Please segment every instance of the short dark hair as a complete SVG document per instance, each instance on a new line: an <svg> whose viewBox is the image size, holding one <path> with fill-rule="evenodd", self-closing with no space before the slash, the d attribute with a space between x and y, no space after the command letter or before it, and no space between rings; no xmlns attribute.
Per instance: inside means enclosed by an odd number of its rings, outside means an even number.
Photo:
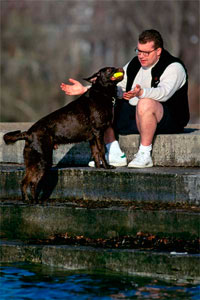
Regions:
<svg viewBox="0 0 200 300"><path fill-rule="evenodd" d="M144 44L148 42L149 42L153 41L156 49L159 48L163 48L163 40L160 33L157 31L153 29L149 29L151 30L146 30L142 32L139 36L139 43Z"/></svg>

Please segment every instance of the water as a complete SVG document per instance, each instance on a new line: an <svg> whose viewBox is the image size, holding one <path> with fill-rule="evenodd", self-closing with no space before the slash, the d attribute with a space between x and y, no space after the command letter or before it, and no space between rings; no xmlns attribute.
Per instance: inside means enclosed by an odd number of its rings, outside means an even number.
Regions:
<svg viewBox="0 0 200 300"><path fill-rule="evenodd" d="M0 280L0 299L3 300L11 299L18 300L30 300L34 299L41 300L65 299L74 300L100 300L149 299L165 299L176 300L183 299L188 300L193 299L195 300L200 299L200 286L196 285L182 284L174 284L150 278L127 276L121 274L97 272L97 273L59 270L41 265L18 263L16 264L2 264L0 268L1 275Z"/></svg>

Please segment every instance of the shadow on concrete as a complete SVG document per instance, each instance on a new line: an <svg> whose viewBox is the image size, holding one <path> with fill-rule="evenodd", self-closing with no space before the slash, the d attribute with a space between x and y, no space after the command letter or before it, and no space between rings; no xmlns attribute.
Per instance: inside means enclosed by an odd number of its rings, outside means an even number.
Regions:
<svg viewBox="0 0 200 300"><path fill-rule="evenodd" d="M66 152L56 165L57 169L58 168L65 166L87 166L91 157L91 153L89 143L85 142L81 142L83 143L78 143L74 145L68 150ZM67 146L66 144L66 148L67 150Z"/></svg>
<svg viewBox="0 0 200 300"><path fill-rule="evenodd" d="M91 157L91 155L90 148L88 143L78 143L80 144L75 144L71 149L67 151L60 161L47 172L46 173L40 182L38 188L37 194L40 202L43 201L49 200L58 182L58 170L62 168L69 167L84 167L88 166L89 161Z"/></svg>
<svg viewBox="0 0 200 300"><path fill-rule="evenodd" d="M48 200L49 202L49 199L51 196L58 182L58 168L54 167L52 167L49 171L45 173L44 177L42 179L39 183L37 191L38 199L39 199L38 202L44 202Z"/></svg>
<svg viewBox="0 0 200 300"><path fill-rule="evenodd" d="M198 128L184 128L183 134L187 133L191 133L199 130Z"/></svg>

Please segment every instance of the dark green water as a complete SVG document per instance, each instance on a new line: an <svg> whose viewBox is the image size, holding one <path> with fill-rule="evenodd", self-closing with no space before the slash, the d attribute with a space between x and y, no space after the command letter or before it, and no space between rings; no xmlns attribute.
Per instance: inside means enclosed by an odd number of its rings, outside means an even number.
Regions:
<svg viewBox="0 0 200 300"><path fill-rule="evenodd" d="M69 271L61 270L40 265L19 263L13 264L2 264L0 268L0 299L3 300L11 299L18 300L30 300L34 299L41 300L59 299L80 300L102 300L147 299L165 299L176 300L183 299L188 300L192 299L196 300L200 300L200 285L178 284L171 283L149 278L130 276L125 276L121 274L98 272L94 273L88 272Z"/></svg>

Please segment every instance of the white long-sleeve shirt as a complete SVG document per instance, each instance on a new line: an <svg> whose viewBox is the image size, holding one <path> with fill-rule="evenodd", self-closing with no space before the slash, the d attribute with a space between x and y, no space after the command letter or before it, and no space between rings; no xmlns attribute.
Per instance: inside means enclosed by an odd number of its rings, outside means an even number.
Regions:
<svg viewBox="0 0 200 300"><path fill-rule="evenodd" d="M186 80L186 73L183 67L180 63L176 62L170 64L164 71L160 78L160 82L156 88L151 87L151 79L152 81L151 70L155 65L148 68L141 67L134 80L132 86L131 91L138 83L143 90L143 94L139 97L130 98L129 103L132 105L137 105L139 98L150 98L156 100L160 102L164 102L168 100L173 94L185 84ZM124 78L118 85L118 97L121 98L123 97L123 93L126 91L127 75L126 73L129 62L123 68L125 73Z"/></svg>

